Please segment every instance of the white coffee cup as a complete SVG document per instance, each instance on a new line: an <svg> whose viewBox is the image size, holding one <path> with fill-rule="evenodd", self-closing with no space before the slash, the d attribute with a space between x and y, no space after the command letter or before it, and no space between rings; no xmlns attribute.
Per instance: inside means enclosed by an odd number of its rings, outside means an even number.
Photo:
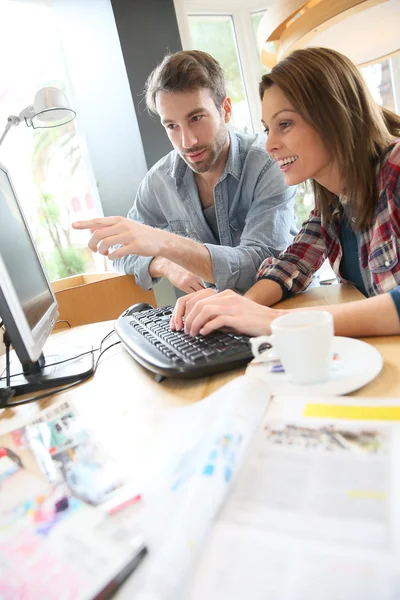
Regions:
<svg viewBox="0 0 400 600"><path fill-rule="evenodd" d="M332 345L334 334L333 318L329 312L314 310L292 311L275 319L271 324L272 335L268 336L260 336L250 339L253 354L256 358L265 355L265 361L270 361L275 358L279 358L288 377L290 382L297 384L311 384L324 382L328 380L332 357ZM260 348L266 345L272 346L272 351L260 352Z"/></svg>

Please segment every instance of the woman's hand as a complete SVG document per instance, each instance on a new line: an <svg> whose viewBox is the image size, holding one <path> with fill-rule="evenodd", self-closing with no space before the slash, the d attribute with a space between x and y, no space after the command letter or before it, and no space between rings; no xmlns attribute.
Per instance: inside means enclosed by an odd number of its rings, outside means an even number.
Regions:
<svg viewBox="0 0 400 600"><path fill-rule="evenodd" d="M190 293L178 299L175 305L173 314L170 321L170 326L171 330L181 331L184 327L184 323L183 319L185 319L197 301L217 295L216 289L206 288L203 290L191 293Z"/></svg>
<svg viewBox="0 0 400 600"><path fill-rule="evenodd" d="M219 293L209 289L188 295L178 300L171 321L171 329L181 330L184 316L184 329L187 334L194 336L207 334L217 329L225 328L252 336L256 336L270 333L271 322L277 317L281 315L282 311L272 309L256 303L230 290Z"/></svg>

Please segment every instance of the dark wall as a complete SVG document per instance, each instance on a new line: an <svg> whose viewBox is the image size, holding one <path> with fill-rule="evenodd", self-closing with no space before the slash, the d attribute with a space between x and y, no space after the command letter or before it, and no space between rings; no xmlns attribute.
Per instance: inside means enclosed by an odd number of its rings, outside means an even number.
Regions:
<svg viewBox="0 0 400 600"><path fill-rule="evenodd" d="M148 169L172 148L163 128L160 124L158 117L150 117L146 109L143 94L144 85L149 74L162 59L167 52L175 52L182 49L173 0L111 0L112 8L114 15L136 114Z"/></svg>

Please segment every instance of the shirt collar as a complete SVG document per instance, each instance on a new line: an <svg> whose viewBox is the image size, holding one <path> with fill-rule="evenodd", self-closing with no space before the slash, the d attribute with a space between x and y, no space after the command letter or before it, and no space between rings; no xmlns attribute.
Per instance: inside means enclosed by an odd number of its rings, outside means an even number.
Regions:
<svg viewBox="0 0 400 600"><path fill-rule="evenodd" d="M220 178L220 181L224 179L228 173L234 177L239 180L241 175L242 169L242 163L240 153L239 143L239 139L235 132L229 128L230 144L227 162L224 170Z"/></svg>
<svg viewBox="0 0 400 600"><path fill-rule="evenodd" d="M240 154L239 141L238 137L234 131L228 128L228 132L230 137L230 144L227 162L219 180L222 181L229 174L239 180L242 172L242 162ZM176 185L178 188L186 172L189 168L185 161L180 156L176 150L174 149L173 154L171 167L168 169L168 173L175 179Z"/></svg>

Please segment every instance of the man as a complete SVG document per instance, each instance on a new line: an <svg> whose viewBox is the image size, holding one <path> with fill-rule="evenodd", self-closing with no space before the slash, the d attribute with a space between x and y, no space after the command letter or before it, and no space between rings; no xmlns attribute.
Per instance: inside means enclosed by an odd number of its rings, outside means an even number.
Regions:
<svg viewBox="0 0 400 600"><path fill-rule="evenodd" d="M149 111L159 115L174 150L152 167L140 185L133 207L126 218L112 217L74 223L73 227L79 229L90 228L93 234L89 242L90 249L108 255L119 271L134 275L140 285L148 291L162 275L178 288L186 292L196 291L213 284L218 290L231 289L244 293L254 282L258 267L266 257L278 255L291 241L290 230L294 223L293 208L294 188L286 188L278 166L266 152L258 136L236 133L228 129L232 111L231 100L227 97L223 70L216 60L202 51L182 51L165 57L161 64L152 72L146 84L146 101Z"/></svg>

